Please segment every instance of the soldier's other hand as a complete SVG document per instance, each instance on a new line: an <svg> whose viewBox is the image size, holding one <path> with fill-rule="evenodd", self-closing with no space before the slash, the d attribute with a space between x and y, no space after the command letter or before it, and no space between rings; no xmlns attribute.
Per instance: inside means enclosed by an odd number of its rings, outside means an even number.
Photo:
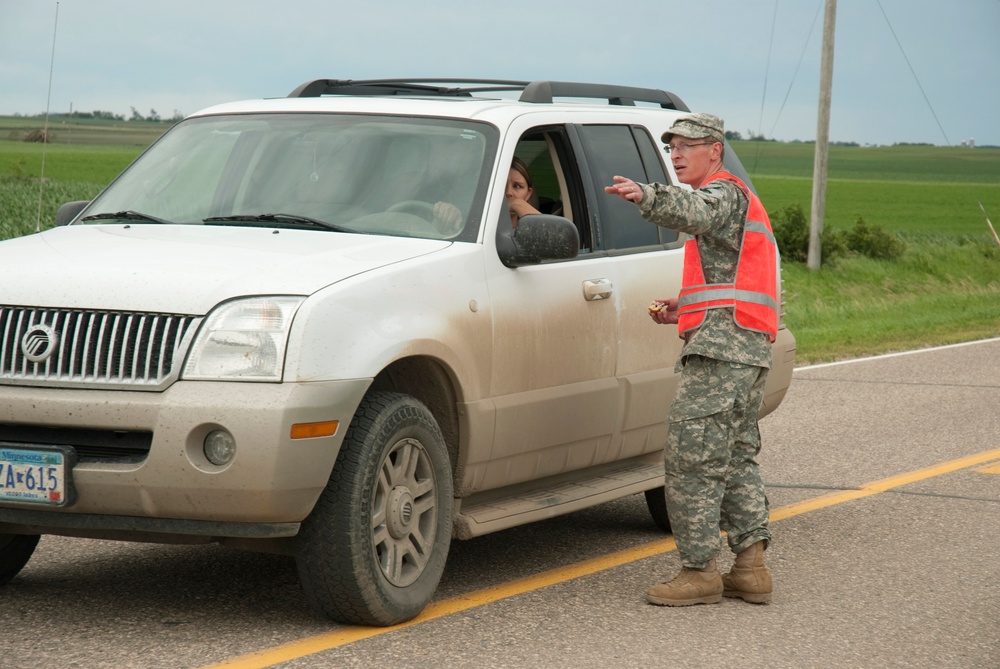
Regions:
<svg viewBox="0 0 1000 669"><path fill-rule="evenodd" d="M650 317L658 324L675 324L679 322L678 303L678 298L656 299L649 306Z"/></svg>

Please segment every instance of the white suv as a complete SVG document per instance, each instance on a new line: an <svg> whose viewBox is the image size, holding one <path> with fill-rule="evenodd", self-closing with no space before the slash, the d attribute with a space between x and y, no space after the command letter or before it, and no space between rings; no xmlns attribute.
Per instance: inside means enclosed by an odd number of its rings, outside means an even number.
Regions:
<svg viewBox="0 0 1000 669"><path fill-rule="evenodd" d="M662 490L664 422L677 379L673 369L681 344L674 328L655 325L646 313L650 300L678 294L684 238L642 220L636 207L602 191L616 173L651 183L677 181L658 138L687 107L674 95L658 90L573 82L411 80L309 81L286 98L231 103L194 114L172 128L93 201L63 205L56 228L0 244L0 584L11 580L28 560L42 534L163 542L212 543L294 555L306 595L323 615L348 623L392 624L414 617L432 599L452 542L644 492L655 522L669 530ZM512 227L504 189L515 156L529 164L539 211ZM779 405L791 380L795 338L783 327L776 342L763 414ZM726 151L727 170L750 182L732 149Z"/></svg>

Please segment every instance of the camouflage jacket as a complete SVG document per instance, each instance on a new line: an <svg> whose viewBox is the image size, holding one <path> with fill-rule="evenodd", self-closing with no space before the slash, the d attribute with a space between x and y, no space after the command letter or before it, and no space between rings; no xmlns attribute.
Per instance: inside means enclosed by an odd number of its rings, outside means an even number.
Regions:
<svg viewBox="0 0 1000 669"><path fill-rule="evenodd" d="M748 205L746 197L733 182L720 179L709 183L694 191L678 186L658 184L641 184L644 196L638 206L644 218L652 223L697 237L706 283L725 283L734 281ZM736 325L731 309L708 310L700 328L688 337L683 347L678 365L680 370L687 355L698 355L740 364L771 368L771 344L766 334L745 330Z"/></svg>

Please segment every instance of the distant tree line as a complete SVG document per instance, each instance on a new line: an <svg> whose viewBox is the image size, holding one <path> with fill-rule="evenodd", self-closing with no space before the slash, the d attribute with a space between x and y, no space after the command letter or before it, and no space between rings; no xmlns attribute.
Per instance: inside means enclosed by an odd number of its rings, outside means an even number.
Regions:
<svg viewBox="0 0 1000 669"><path fill-rule="evenodd" d="M127 121L135 121L176 123L183 119L184 114L176 109L170 117L163 117L154 109L150 109L149 114L145 116L134 107L130 107L131 112L129 117L108 111L96 110L88 112L74 111L66 113L49 114L51 118L82 120ZM46 114L41 113L33 115L14 114L15 117L36 118L43 118Z"/></svg>
<svg viewBox="0 0 1000 669"><path fill-rule="evenodd" d="M768 139L764 135L748 131L746 138L738 131L725 131L725 138L729 141L739 141L776 142L780 140ZM927 142L895 142L891 146L904 147L902 146L933 147L937 145ZM832 141L828 143L832 146L845 147L858 147L862 146L860 143L852 141ZM815 140L804 140L794 139L792 140L787 140L787 143L794 144L815 144ZM990 149L1000 148L995 145L984 145L975 145L973 148ZM964 142L960 146L968 146Z"/></svg>
<svg viewBox="0 0 1000 669"><path fill-rule="evenodd" d="M779 140L766 138L763 134L755 133L751 130L748 130L746 141L769 142L776 142ZM730 141L740 141L744 140L743 135L738 131L725 131L725 138ZM834 146L861 146L856 142L829 142ZM788 143L801 143L814 144L814 140L792 140Z"/></svg>

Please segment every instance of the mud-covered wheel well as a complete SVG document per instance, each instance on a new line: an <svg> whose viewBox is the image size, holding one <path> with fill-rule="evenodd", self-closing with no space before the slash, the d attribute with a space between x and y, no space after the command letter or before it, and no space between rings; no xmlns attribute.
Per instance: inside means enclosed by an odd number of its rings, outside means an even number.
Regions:
<svg viewBox="0 0 1000 669"><path fill-rule="evenodd" d="M371 386L371 390L389 390L407 394L423 402L434 416L443 434L449 453L453 468L456 464L459 445L459 429L456 405L457 399L453 379L446 368L433 359L422 357L414 357L397 361L377 375Z"/></svg>

